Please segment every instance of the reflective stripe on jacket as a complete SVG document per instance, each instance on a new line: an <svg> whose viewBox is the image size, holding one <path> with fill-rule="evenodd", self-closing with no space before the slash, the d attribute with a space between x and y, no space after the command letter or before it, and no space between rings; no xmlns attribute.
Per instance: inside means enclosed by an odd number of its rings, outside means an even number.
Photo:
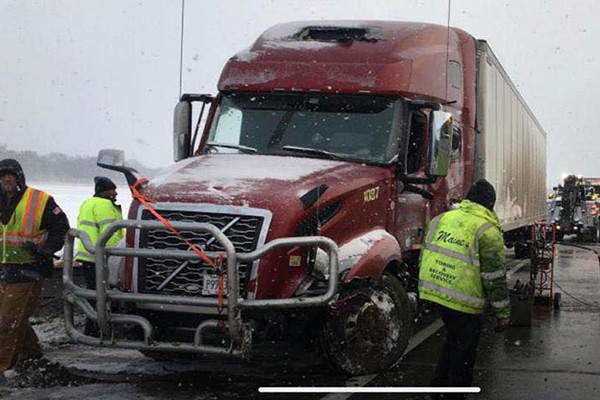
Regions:
<svg viewBox="0 0 600 400"><path fill-rule="evenodd" d="M101 233L105 231L112 222L123 219L121 209L117 206L109 199L98 197L93 197L84 201L80 207L77 228L87 233L93 245L95 245ZM79 239L77 245L76 259L80 261L94 262L95 258L93 254L89 253L85 248ZM119 229L113 234L106 244L107 247L114 247L124 235L124 229Z"/></svg>
<svg viewBox="0 0 600 400"><path fill-rule="evenodd" d="M7 225L2 224L2 229L1 246L0 250L2 255L1 260L3 264L30 264L35 263L35 256L30 249L25 246L25 243L32 242L39 246L45 243L47 236L47 231L40 228L43 215L49 199L50 195L42 191L33 188L27 187L18 203Z"/></svg>
<svg viewBox="0 0 600 400"><path fill-rule="evenodd" d="M498 219L494 213L479 204L464 199L458 209L449 211L434 218L428 226L420 258L419 271L419 292L422 299L429 300L458 311L471 314L481 314L485 311L486 303L490 303L498 318L507 318L509 314L508 292L506 282L504 243Z"/></svg>

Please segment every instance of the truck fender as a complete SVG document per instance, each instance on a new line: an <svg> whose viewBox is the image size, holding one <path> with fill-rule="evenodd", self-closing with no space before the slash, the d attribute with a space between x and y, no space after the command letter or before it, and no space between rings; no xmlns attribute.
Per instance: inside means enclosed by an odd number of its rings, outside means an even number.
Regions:
<svg viewBox="0 0 600 400"><path fill-rule="evenodd" d="M377 229L372 231L367 232L340 246L339 251L339 256L340 274L345 274L344 281L349 281L356 278L368 278L379 279L385 270L387 265L394 261L401 262L401 251L399 243L393 236L383 229Z"/></svg>

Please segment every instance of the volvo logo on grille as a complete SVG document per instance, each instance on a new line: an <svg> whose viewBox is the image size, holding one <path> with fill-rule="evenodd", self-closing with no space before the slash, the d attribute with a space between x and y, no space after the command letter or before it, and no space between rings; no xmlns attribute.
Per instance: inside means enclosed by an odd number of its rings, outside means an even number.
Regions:
<svg viewBox="0 0 600 400"><path fill-rule="evenodd" d="M184 287L184 289L185 291L193 293L200 292L201 290L201 286L197 284L189 284Z"/></svg>

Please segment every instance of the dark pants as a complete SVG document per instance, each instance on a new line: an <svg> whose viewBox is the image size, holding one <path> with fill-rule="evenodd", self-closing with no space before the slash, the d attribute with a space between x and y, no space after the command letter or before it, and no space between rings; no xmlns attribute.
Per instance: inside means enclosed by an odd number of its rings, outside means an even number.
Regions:
<svg viewBox="0 0 600 400"><path fill-rule="evenodd" d="M476 360L477 348L481 331L482 319L481 315L468 314L459 312L439 305L438 310L447 330L446 339L434 375L432 386L453 387L468 387L472 386L474 365ZM465 394L453 394L451 395L446 395L442 398L465 398Z"/></svg>
<svg viewBox="0 0 600 400"><path fill-rule="evenodd" d="M29 318L36 310L42 285L40 281L31 281L18 283L8 283L0 282L0 374L13 366L19 361L36 358L40 358L42 354L37 335L29 323Z"/></svg>
<svg viewBox="0 0 600 400"><path fill-rule="evenodd" d="M82 267L83 275L85 280L87 289L96 290L96 286L95 263L82 261ZM86 317L84 332L84 334L95 337L99 336L99 330L96 323L92 320ZM90 300L90 305L95 309L95 302Z"/></svg>

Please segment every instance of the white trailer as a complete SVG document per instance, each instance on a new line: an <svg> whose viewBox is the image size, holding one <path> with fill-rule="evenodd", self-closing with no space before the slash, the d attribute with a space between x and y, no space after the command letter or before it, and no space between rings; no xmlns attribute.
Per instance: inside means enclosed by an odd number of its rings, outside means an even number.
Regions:
<svg viewBox="0 0 600 400"><path fill-rule="evenodd" d="M477 99L478 103L476 153L475 179L484 178L491 182L497 190L497 200L495 210L506 233L507 244L511 245L512 240L527 240L523 235L530 232L527 228L537 221L544 220L546 212L546 134L488 45L486 41L477 40Z"/></svg>

